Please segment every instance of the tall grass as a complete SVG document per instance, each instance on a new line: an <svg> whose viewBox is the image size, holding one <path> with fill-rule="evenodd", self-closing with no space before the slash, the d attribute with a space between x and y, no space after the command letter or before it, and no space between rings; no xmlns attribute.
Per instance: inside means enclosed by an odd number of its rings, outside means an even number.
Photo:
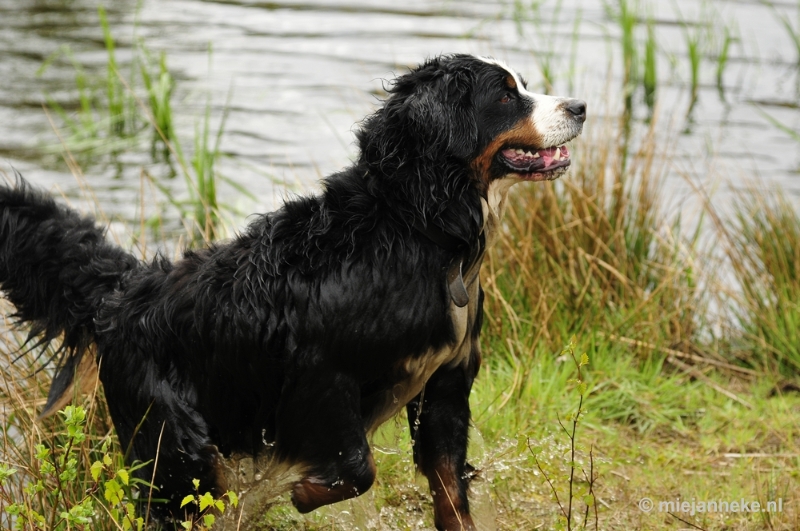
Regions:
<svg viewBox="0 0 800 531"><path fill-rule="evenodd" d="M639 21L640 0L618 0L614 2L604 0L604 6L608 17L618 25L620 32L620 41L622 56L622 78L623 94L626 114L631 115L633 108L633 96L639 81L640 75L639 71L638 54L639 47L636 36L636 31Z"/></svg>
<svg viewBox="0 0 800 531"><path fill-rule="evenodd" d="M720 100L725 101L725 96L724 73L728 64L731 44L735 41L731 30L728 26L724 26L724 33L717 58L716 75L716 84Z"/></svg>
<svg viewBox="0 0 800 531"><path fill-rule="evenodd" d="M767 192L753 186L739 193L735 206L735 218L720 226L728 243L728 256L742 293L735 299L734 314L743 333L739 347L739 358L756 368L792 377L800 370L800 216L790 201L779 192Z"/></svg>
<svg viewBox="0 0 800 531"><path fill-rule="evenodd" d="M153 64L152 56L145 47L141 46L141 53L144 58L140 63L140 72L147 96L147 101L151 115L153 130L151 146L151 157L156 158L157 144L162 146L161 155L166 160L170 160L169 143L175 141L176 137L174 129L172 108L171 101L175 85L174 80L167 67L166 55L163 51L159 54L157 74L153 74L147 64Z"/></svg>
<svg viewBox="0 0 800 531"><path fill-rule="evenodd" d="M135 101L133 96L127 92L119 77L119 65L116 59L114 40L104 7L101 4L98 8L98 14L103 34L103 38L107 54L106 79L105 83L107 112L110 119L109 123L111 135L125 136L135 134L137 118L135 112Z"/></svg>
<svg viewBox="0 0 800 531"><path fill-rule="evenodd" d="M651 116L654 111L658 78L657 73L657 44L656 40L653 20L649 17L647 25L647 37L645 44L644 64L642 81L644 89L644 101L650 112Z"/></svg>
<svg viewBox="0 0 800 531"><path fill-rule="evenodd" d="M684 241L663 210L664 199L660 196L661 167L654 163L658 146L654 137L647 138L638 152L633 154L629 168L623 172L620 162L625 155L612 131L594 132L577 144L575 151L580 158L566 178L559 182L540 186L526 186L513 196L507 214L508 229L489 258L488 273L491 298L488 305L489 329L494 336L517 337L521 323L530 323L528 345L543 342L555 353L570 335L593 334L597 331L674 346L693 341L697 312L702 312L702 302L697 286L694 267L696 241Z"/></svg>
<svg viewBox="0 0 800 531"><path fill-rule="evenodd" d="M690 102L685 115L691 120L693 111L698 100L700 79L700 67L702 59L702 34L699 28L691 30L687 25L684 30L684 35L690 72Z"/></svg>

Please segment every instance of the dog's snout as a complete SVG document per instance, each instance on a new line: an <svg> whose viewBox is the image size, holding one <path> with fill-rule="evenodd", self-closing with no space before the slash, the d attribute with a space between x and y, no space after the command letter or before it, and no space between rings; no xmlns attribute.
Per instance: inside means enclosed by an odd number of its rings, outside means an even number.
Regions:
<svg viewBox="0 0 800 531"><path fill-rule="evenodd" d="M582 122L586 120L586 103L582 100L575 99L571 99L566 102L565 107L566 110L573 115Z"/></svg>

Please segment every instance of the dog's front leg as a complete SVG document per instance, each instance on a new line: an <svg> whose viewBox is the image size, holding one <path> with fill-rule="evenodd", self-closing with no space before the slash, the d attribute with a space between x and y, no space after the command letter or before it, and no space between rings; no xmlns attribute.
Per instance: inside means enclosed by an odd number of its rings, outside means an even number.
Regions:
<svg viewBox="0 0 800 531"><path fill-rule="evenodd" d="M366 437L360 410L360 389L353 379L346 374L325 370L307 370L284 389L279 409L277 440L279 450L290 462L303 466L306 475L292 487L292 502L301 513L306 513L324 505L331 504L361 495L370 488L375 479L376 467Z"/></svg>
<svg viewBox="0 0 800 531"><path fill-rule="evenodd" d="M428 479L434 503L435 524L438 531L475 531L476 528L470 515L467 495L470 467L466 461L470 417L469 394L479 363L480 357L476 350L469 359L454 367L440 367L426 384L424 391L407 405L413 443L414 460L417 467Z"/></svg>

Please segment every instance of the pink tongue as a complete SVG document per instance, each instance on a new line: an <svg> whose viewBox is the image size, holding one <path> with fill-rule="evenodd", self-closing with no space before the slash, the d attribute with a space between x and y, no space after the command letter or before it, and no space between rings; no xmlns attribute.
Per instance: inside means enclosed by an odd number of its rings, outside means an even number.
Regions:
<svg viewBox="0 0 800 531"><path fill-rule="evenodd" d="M547 148L539 151L545 168L549 167L553 161L553 157L555 154L555 149L551 148Z"/></svg>

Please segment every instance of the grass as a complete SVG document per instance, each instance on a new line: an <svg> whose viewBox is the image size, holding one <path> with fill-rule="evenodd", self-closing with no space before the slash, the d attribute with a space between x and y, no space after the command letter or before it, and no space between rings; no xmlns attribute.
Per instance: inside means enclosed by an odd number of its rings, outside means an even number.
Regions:
<svg viewBox="0 0 800 531"><path fill-rule="evenodd" d="M619 26L623 68L622 77L622 86L625 112L629 115L633 112L633 96L640 78L638 59L639 45L635 34L639 23L639 12L641 5L639 0L616 0L612 2L608 0L604 0L604 6L608 17Z"/></svg>
<svg viewBox="0 0 800 531"><path fill-rule="evenodd" d="M716 84L720 100L725 102L725 94L724 73L728 65L730 49L731 44L736 40L727 24L724 28L724 34L717 59L716 76Z"/></svg>
<svg viewBox="0 0 800 531"><path fill-rule="evenodd" d="M647 38L645 44L644 64L642 81L644 89L644 101L652 116L655 107L657 84L658 80L657 71L657 45L655 36L654 23L650 17L647 24Z"/></svg>
<svg viewBox="0 0 800 531"><path fill-rule="evenodd" d="M779 193L769 193L753 186L740 193L736 203L736 220L722 228L728 247L728 256L742 291L735 311L736 319L742 330L747 363L759 369L791 378L800 370L800 300L797 296L800 292L800 247L796 246L800 236L800 216L786 197Z"/></svg>
<svg viewBox="0 0 800 531"><path fill-rule="evenodd" d="M686 114L687 117L691 119L692 113L698 100L700 77L700 68L703 56L702 53L702 43L703 37L700 28L696 28L692 30L685 26L684 35L690 71L690 102Z"/></svg>

